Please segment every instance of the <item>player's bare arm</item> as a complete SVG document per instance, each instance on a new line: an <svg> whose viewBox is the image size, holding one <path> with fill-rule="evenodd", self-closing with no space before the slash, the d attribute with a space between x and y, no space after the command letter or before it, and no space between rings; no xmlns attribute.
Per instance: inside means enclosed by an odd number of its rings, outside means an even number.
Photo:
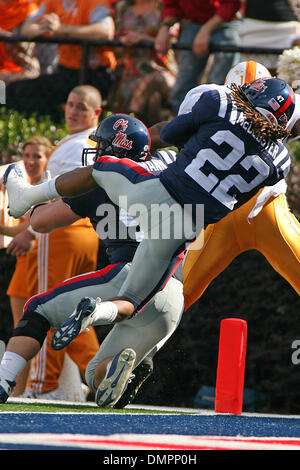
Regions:
<svg viewBox="0 0 300 470"><path fill-rule="evenodd" d="M51 203L42 204L37 206L33 208L30 216L30 220L32 228L37 232L42 233L47 233L59 228L65 227L73 223L81 218L81 217L73 212L70 207L66 204L59 198Z"/></svg>
<svg viewBox="0 0 300 470"><path fill-rule="evenodd" d="M93 166L89 164L89 166L76 169L70 172L65 173L57 177L55 183L55 188L59 195L67 197L74 197L89 191L97 186L97 184L93 178L92 174Z"/></svg>

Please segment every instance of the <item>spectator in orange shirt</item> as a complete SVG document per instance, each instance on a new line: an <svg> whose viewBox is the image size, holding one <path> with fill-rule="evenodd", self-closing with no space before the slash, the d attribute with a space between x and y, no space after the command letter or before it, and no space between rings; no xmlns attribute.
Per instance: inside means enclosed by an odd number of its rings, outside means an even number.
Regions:
<svg viewBox="0 0 300 470"><path fill-rule="evenodd" d="M53 146L51 142L46 138L42 136L35 136L25 141L23 148L22 158L28 179L33 184L38 184L41 180L46 169L49 156ZM10 297L10 300L14 323L15 326L20 319L23 313L23 308L28 298L26 287L24 280L26 276L26 268L24 272L26 264L26 256L19 251L18 254L16 268L7 292ZM0 233L12 237L29 227L29 212L20 221L18 225L10 227L0 224ZM23 272L21 276L19 276L19 272Z"/></svg>
<svg viewBox="0 0 300 470"><path fill-rule="evenodd" d="M41 4L37 14L26 21L22 28L22 34L32 38L43 35L60 38L97 39L113 40L115 28L109 0L90 0L86 2L82 0L44 0ZM21 81L15 86L8 86L6 92L7 107L29 114L35 112L42 114L49 114L55 122L63 119L63 106L71 89L79 84L82 53L80 45L58 44L58 65L53 74L44 74L32 81ZM106 47L92 48L89 57L89 61L85 83L95 86L100 92L105 100L113 82L113 71L116 65L114 53Z"/></svg>
<svg viewBox="0 0 300 470"><path fill-rule="evenodd" d="M31 184L38 184L41 180L45 172L49 156L53 146L51 142L46 138L42 136L35 136L28 139L23 145L22 158L28 179ZM7 294L9 296L14 328L18 323L23 314L23 308L29 297L26 280L28 256L19 249L17 255L15 270L8 287ZM7 236L12 237L20 233L29 228L30 222L28 213L18 221L18 224L11 226L0 224L0 233ZM17 384L14 390L14 395L16 396L23 392L25 387L30 363L25 370L18 376Z"/></svg>
<svg viewBox="0 0 300 470"><path fill-rule="evenodd" d="M35 54L35 44L28 42L20 42L14 43L4 42L0 42L0 79L7 84L14 81L29 78L35 78L39 76L40 70L39 61ZM24 21L32 16L38 9L38 5L35 1L27 0L0 0L0 34L9 36L20 34L21 28Z"/></svg>

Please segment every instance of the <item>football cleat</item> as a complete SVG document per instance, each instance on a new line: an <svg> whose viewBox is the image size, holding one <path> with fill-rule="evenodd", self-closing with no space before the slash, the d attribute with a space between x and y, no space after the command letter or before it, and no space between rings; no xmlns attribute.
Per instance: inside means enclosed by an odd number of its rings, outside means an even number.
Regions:
<svg viewBox="0 0 300 470"><path fill-rule="evenodd" d="M127 405L132 403L140 388L153 372L153 362L150 357L146 357L134 370L134 374L132 378L128 383L126 389L123 393L119 400L118 400L114 406L114 408L119 409L123 408Z"/></svg>
<svg viewBox="0 0 300 470"><path fill-rule="evenodd" d="M3 183L6 188L8 196L9 204L9 213L13 218L18 218L24 215L31 208L31 204L26 201L25 193L27 188L32 186L26 181L20 168L15 164L10 164L6 170L3 176Z"/></svg>
<svg viewBox="0 0 300 470"><path fill-rule="evenodd" d="M134 350L130 348L125 348L116 355L112 361L103 380L98 387L95 396L95 401L99 407L113 407L114 405L119 399L123 393L131 378L135 360L136 358L136 354Z"/></svg>
<svg viewBox="0 0 300 470"><path fill-rule="evenodd" d="M16 382L6 380L0 377L0 403L5 403L11 394L11 393L13 389L16 384Z"/></svg>
<svg viewBox="0 0 300 470"><path fill-rule="evenodd" d="M61 350L69 344L88 326L92 323L93 314L95 311L97 303L101 302L101 298L94 299L90 297L84 297L78 304L75 310L72 315L55 330L52 336L51 341L51 345L53 349L57 350Z"/></svg>

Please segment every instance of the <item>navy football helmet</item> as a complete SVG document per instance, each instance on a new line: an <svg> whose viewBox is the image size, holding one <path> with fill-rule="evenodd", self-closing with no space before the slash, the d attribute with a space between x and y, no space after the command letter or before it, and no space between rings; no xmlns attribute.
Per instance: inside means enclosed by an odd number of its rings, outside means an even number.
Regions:
<svg viewBox="0 0 300 470"><path fill-rule="evenodd" d="M269 122L277 127L279 124L285 128L293 113L295 108L295 97L292 88L283 80L276 78L260 78L242 87L245 94L257 111L264 115Z"/></svg>
<svg viewBox="0 0 300 470"><path fill-rule="evenodd" d="M126 114L112 114L103 120L94 133L89 136L89 139L97 143L96 148L86 148L83 150L82 161L84 167L87 163L87 155L93 155L97 158L104 155L110 155L122 158L128 158L137 161L146 159L149 153L151 144L151 140L149 131L145 125L138 119Z"/></svg>

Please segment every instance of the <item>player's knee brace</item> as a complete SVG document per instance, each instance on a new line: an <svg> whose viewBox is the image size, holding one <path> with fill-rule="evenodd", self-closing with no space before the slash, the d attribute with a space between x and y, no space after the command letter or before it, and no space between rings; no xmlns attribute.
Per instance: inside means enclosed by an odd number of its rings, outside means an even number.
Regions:
<svg viewBox="0 0 300 470"><path fill-rule="evenodd" d="M34 311L30 310L26 310L24 315L19 322L17 326L14 330L12 336L26 336L31 337L37 340L40 343L41 347L50 328L50 323L41 315Z"/></svg>

